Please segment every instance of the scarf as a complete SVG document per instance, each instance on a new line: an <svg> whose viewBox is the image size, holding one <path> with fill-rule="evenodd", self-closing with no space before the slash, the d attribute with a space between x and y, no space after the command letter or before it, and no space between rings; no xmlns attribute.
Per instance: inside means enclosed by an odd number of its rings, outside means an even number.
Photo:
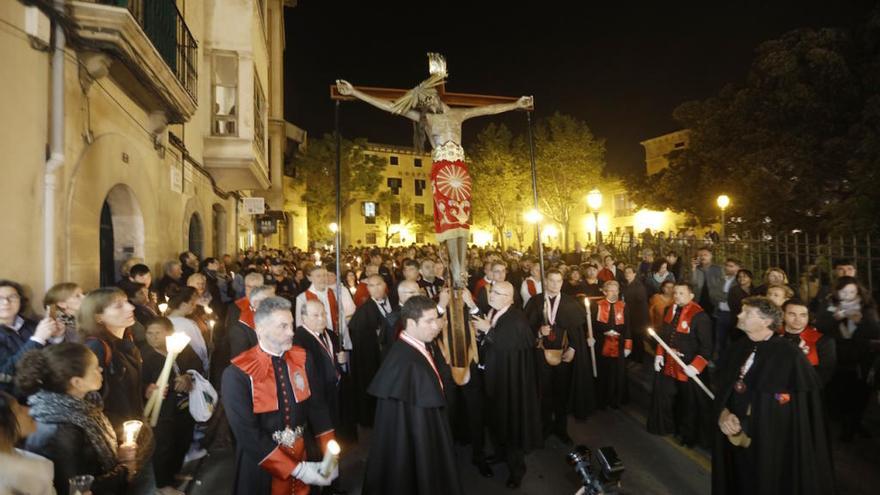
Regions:
<svg viewBox="0 0 880 495"><path fill-rule="evenodd" d="M71 424L83 430L88 440L98 454L99 461L104 472L111 471L117 464L116 450L117 440L115 432L111 424L103 412L99 401L91 398L79 399L67 394L62 394L41 390L28 399L30 414L35 421L43 423L52 423Z"/></svg>
<svg viewBox="0 0 880 495"><path fill-rule="evenodd" d="M839 311L848 313L861 310L862 300L859 298L852 301L841 301L835 306L830 306L829 309L833 314ZM840 322L840 331L843 338L847 340L851 339L857 328L857 324L847 316L846 320Z"/></svg>

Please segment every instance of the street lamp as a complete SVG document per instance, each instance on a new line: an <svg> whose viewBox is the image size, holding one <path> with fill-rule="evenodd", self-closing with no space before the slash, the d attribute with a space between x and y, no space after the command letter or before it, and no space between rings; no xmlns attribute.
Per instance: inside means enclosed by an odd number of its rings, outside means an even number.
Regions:
<svg viewBox="0 0 880 495"><path fill-rule="evenodd" d="M721 224L720 222L721 229L720 236L722 244L726 240L725 233L725 212L726 208L730 205L730 198L726 194L722 194L718 196L716 201L717 205L721 210Z"/></svg>
<svg viewBox="0 0 880 495"><path fill-rule="evenodd" d="M329 224L329 230L334 234L336 234L338 231L338 224L334 222Z"/></svg>
<svg viewBox="0 0 880 495"><path fill-rule="evenodd" d="M587 203L594 216L594 237L596 245L598 246L599 240L599 227L598 216L602 203L603 198L601 193L597 188L595 188L589 192L587 196Z"/></svg>

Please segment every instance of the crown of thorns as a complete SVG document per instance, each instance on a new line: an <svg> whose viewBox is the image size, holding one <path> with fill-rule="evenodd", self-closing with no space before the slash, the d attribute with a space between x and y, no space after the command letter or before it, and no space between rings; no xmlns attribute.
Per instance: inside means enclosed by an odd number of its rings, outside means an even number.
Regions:
<svg viewBox="0 0 880 495"><path fill-rule="evenodd" d="M440 53L427 53L429 62L429 78L423 81L392 104L392 112L396 114L403 114L418 106L419 101L429 94L429 90L433 89L445 83L445 80L448 75L445 58Z"/></svg>

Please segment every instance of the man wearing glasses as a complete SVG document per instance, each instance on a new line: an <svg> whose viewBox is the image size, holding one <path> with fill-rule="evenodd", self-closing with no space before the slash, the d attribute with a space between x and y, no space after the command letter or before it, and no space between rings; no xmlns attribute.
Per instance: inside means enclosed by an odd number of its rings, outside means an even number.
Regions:
<svg viewBox="0 0 880 495"><path fill-rule="evenodd" d="M526 470L524 458L525 452L542 446L542 440L538 401L535 379L535 340L524 313L514 306L514 287L507 281L498 281L492 286L488 299L490 310L486 317L476 317L474 324L479 333L478 342L481 367L484 379L487 411L486 415L495 448L495 460L507 463L510 474L506 485L513 489L519 487Z"/></svg>

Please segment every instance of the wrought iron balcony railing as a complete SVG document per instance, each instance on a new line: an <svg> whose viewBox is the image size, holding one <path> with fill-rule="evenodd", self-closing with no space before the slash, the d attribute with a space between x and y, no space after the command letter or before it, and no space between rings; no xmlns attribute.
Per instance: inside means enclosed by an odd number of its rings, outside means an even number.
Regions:
<svg viewBox="0 0 880 495"><path fill-rule="evenodd" d="M174 0L93 0L89 3L95 3L126 8L153 44L160 55L193 99L197 100L198 75L197 62L197 44Z"/></svg>

